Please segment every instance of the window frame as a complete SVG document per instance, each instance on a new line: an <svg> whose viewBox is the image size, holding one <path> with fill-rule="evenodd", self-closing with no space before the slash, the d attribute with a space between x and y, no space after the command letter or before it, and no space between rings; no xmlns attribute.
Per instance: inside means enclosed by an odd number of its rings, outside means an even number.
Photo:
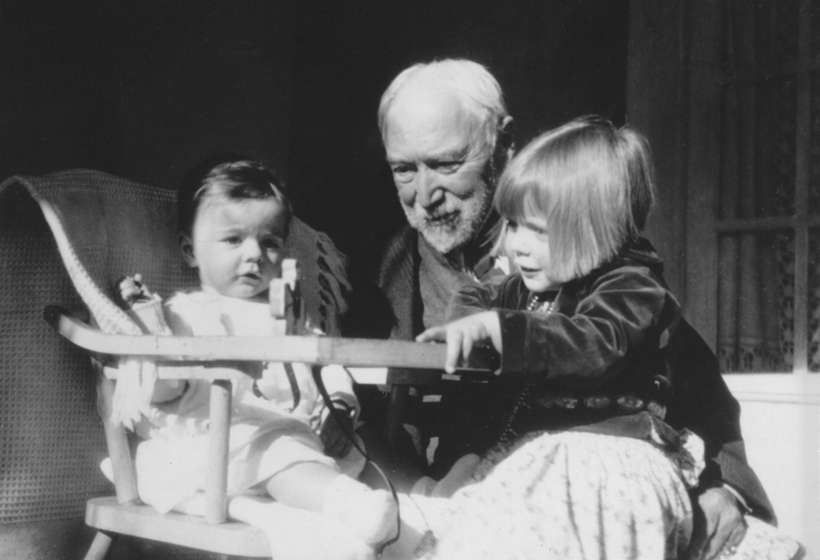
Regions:
<svg viewBox="0 0 820 560"><path fill-rule="evenodd" d="M696 26L691 30L690 59L701 64L690 63L689 139L687 172L688 194L686 204L686 262L684 275L687 298L686 312L695 326L713 347L717 339L718 271L718 248L720 235L728 233L758 233L772 231L788 231L794 236L794 359L792 372L769 373L727 372L723 375L733 392L741 399L789 403L820 404L820 372L808 372L809 336L808 310L809 306L809 237L811 228L820 228L820 215L809 215L811 127L811 74L818 71L820 63L811 58L811 17L798 17L798 52L796 64L780 69L779 76L794 76L796 86L794 215L743 219L718 219L718 203L720 179L721 128L713 124L720 121L721 98L727 86L762 82L773 75L763 69L742 72L728 79L723 75L716 46L721 44L721 26ZM804 0L798 6L804 10L809 4Z"/></svg>

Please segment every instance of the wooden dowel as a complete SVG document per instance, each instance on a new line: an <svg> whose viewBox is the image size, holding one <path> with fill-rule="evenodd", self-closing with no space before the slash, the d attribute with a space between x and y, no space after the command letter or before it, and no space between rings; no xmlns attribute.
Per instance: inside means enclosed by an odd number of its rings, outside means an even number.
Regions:
<svg viewBox="0 0 820 560"><path fill-rule="evenodd" d="M111 413L115 381L104 378L101 371L98 371L97 388L97 407L103 424L106 443L110 458L117 500L121 504L134 503L139 500L135 470L131 455L127 434L121 423L111 420Z"/></svg>
<svg viewBox="0 0 820 560"><path fill-rule="evenodd" d="M229 433L231 417L231 382L226 380L216 380L211 383L210 394L210 423L208 461L205 495L206 502L205 518L210 523L223 523L227 517L227 468L229 444Z"/></svg>
<svg viewBox="0 0 820 560"><path fill-rule="evenodd" d="M105 559L113 542L113 536L102 531L97 531L94 536L93 540L83 560L101 560Z"/></svg>

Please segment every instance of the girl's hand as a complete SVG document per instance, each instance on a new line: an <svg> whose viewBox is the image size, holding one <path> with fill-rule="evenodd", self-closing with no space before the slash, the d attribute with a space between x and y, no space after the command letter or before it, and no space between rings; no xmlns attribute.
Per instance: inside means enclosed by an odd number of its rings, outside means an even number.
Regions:
<svg viewBox="0 0 820 560"><path fill-rule="evenodd" d="M496 311L486 311L460 319L444 325L430 328L417 336L415 340L420 342L437 341L446 341L447 347L444 369L449 373L453 373L461 358L468 358L475 344L482 342L490 341L497 352L502 353L502 346L499 317Z"/></svg>

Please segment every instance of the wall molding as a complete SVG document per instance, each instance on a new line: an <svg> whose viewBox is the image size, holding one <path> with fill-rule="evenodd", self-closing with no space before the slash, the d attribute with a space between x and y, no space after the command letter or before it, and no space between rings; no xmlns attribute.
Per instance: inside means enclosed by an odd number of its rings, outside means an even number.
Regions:
<svg viewBox="0 0 820 560"><path fill-rule="evenodd" d="M741 401L750 401L813 406L820 406L820 374L793 374L789 373L771 374L750 374L727 374L723 376L733 395Z"/></svg>

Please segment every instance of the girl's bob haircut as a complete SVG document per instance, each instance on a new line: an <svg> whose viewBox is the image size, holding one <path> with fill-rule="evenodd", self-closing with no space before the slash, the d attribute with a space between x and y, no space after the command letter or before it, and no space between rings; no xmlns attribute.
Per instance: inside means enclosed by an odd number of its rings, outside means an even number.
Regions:
<svg viewBox="0 0 820 560"><path fill-rule="evenodd" d="M546 220L551 265L550 276L562 283L585 275L614 257L626 242L639 236L644 227L654 200L654 183L650 149L647 141L642 135L627 127L617 128L610 122L598 116L584 116L540 135L520 151L511 161L500 178L494 201L495 207L505 220L496 250L504 251L508 221L522 221L528 216L538 216Z"/></svg>

